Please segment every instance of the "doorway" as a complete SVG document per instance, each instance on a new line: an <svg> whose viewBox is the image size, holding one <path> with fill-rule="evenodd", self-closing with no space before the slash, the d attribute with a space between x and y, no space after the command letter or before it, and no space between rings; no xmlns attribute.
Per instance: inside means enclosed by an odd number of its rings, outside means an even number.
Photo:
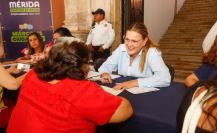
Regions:
<svg viewBox="0 0 217 133"><path fill-rule="evenodd" d="M122 7L122 36L124 35L127 29L132 23L137 22L142 22L143 24L144 20L144 0L123 0L121 1ZM123 40L122 41L123 43Z"/></svg>

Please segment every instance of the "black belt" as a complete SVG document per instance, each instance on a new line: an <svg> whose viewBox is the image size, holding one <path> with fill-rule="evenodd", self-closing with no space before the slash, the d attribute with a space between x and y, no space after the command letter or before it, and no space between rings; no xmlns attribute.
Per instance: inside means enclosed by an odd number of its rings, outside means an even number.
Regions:
<svg viewBox="0 0 217 133"><path fill-rule="evenodd" d="M93 46L92 45L93 49L97 50L102 46Z"/></svg>

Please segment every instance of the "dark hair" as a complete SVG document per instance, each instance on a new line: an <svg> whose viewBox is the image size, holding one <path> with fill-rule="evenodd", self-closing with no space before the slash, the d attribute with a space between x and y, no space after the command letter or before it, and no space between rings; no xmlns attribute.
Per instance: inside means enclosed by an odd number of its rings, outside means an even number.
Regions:
<svg viewBox="0 0 217 133"><path fill-rule="evenodd" d="M209 52L204 54L203 57L203 61L202 59L203 63L207 63L215 65L217 68L217 35L216 37L213 45L210 49Z"/></svg>
<svg viewBox="0 0 217 133"><path fill-rule="evenodd" d="M104 58L100 58L96 59L93 63L93 64L95 71L98 71L99 67L107 60Z"/></svg>
<svg viewBox="0 0 217 133"><path fill-rule="evenodd" d="M28 49L29 49L28 54L31 55L35 53L35 49L30 46L29 37L32 36L36 36L39 41L39 43L41 51L42 52L45 46L45 45L42 38L40 34L36 32L32 32L28 35L27 39L27 43Z"/></svg>
<svg viewBox="0 0 217 133"><path fill-rule="evenodd" d="M73 37L73 36L69 30L70 29L68 29L64 27L59 27L61 28L57 28L54 32L53 34L57 33L61 35L63 37Z"/></svg>
<svg viewBox="0 0 217 133"><path fill-rule="evenodd" d="M213 131L217 131L217 116L214 115L214 110L216 110L217 108L217 101L212 104L207 108L206 106L208 102L212 100L217 98L217 74L214 79L211 80L206 82L207 83L204 83L207 90L208 90L206 94L203 98L202 101L203 101L202 108L203 106L203 111L206 115L206 118L203 123L204 125L205 121L209 122L209 123L212 127L215 130ZM210 119L215 120L214 124L209 120L212 120Z"/></svg>
<svg viewBox="0 0 217 133"><path fill-rule="evenodd" d="M83 65L88 63L89 54L88 51L87 46L82 42L74 41L70 43L67 42L54 45L51 49L48 57L38 62L35 66L35 71L41 80L50 81L55 79L60 80L66 78L76 79L80 80L85 78L85 73L82 69Z"/></svg>
<svg viewBox="0 0 217 133"><path fill-rule="evenodd" d="M131 24L127 30L128 31L133 31L139 33L142 37L143 39L148 38L148 42L147 40L146 44L143 49L142 54L142 58L140 59L140 63L139 68L141 72L143 72L146 59L146 57L148 50L150 47L154 47L158 48L159 46L153 43L149 37L148 36L148 31L146 27L143 23L139 22L135 22L137 23L133 23L132 26Z"/></svg>

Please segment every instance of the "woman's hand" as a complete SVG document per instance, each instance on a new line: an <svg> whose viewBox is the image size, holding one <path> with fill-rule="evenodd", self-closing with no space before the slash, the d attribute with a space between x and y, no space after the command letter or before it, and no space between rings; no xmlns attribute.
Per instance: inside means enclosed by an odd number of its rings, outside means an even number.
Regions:
<svg viewBox="0 0 217 133"><path fill-rule="evenodd" d="M126 89L138 86L138 81L136 80L132 80L124 82L120 83L117 83L113 88L113 89L118 90L122 89Z"/></svg>
<svg viewBox="0 0 217 133"><path fill-rule="evenodd" d="M12 65L7 69L6 70L11 74L16 74L20 73L23 69L17 69L17 63L16 65Z"/></svg>
<svg viewBox="0 0 217 133"><path fill-rule="evenodd" d="M107 73L103 73L100 75L101 79L100 81L103 83L112 83L112 81L111 76Z"/></svg>

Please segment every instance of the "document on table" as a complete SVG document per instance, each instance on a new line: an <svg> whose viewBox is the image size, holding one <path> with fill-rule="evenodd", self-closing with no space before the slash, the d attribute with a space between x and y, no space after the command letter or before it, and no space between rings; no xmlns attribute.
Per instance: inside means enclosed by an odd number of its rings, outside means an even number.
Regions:
<svg viewBox="0 0 217 133"><path fill-rule="evenodd" d="M133 87L134 88L126 89L126 90L131 93L133 94L137 94L150 92L154 91L158 91L161 89L155 88L147 88L149 87L145 88Z"/></svg>
<svg viewBox="0 0 217 133"><path fill-rule="evenodd" d="M99 72L89 71L88 74L87 79L90 80L97 81L95 80L100 80L100 76ZM117 75L112 74L110 75L112 79L114 79L119 77L121 76Z"/></svg>
<svg viewBox="0 0 217 133"><path fill-rule="evenodd" d="M154 91L158 91L161 89L155 88L146 88L132 87L134 88L126 89L125 90L133 94L138 94L150 92ZM102 88L107 92L114 95L118 95L119 94L123 91L124 91L124 89L118 90L116 90L112 88L105 86L101 85Z"/></svg>
<svg viewBox="0 0 217 133"><path fill-rule="evenodd" d="M116 90L112 88L101 85L101 86L103 89L105 91L113 95L117 95L121 93L121 92L125 90L121 89L123 90Z"/></svg>

